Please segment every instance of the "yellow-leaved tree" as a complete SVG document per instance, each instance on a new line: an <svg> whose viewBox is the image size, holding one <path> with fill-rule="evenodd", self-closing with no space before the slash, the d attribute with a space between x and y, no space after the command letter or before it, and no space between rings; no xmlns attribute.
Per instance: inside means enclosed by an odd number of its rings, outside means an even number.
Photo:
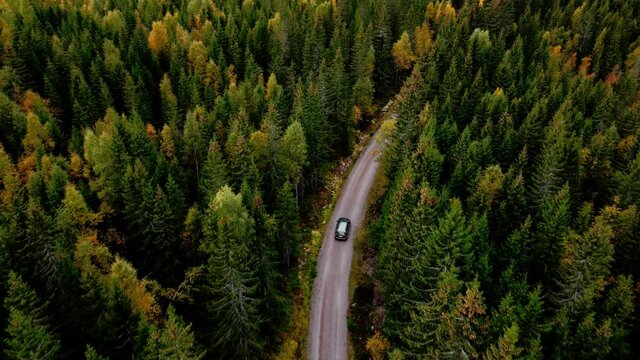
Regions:
<svg viewBox="0 0 640 360"><path fill-rule="evenodd" d="M374 335L368 339L366 344L366 348L371 356L375 360L380 360L384 359L384 353L389 349L390 345L389 341L381 335L380 331L376 331Z"/></svg>
<svg viewBox="0 0 640 360"><path fill-rule="evenodd" d="M433 43L431 36L431 31L427 22L423 22L423 24L415 29L415 55L419 58L425 57L429 51L432 47Z"/></svg>
<svg viewBox="0 0 640 360"><path fill-rule="evenodd" d="M395 64L397 69L402 70L410 70L417 58L413 52L411 43L409 35L405 30L399 40L393 45L392 52Z"/></svg>
<svg viewBox="0 0 640 360"><path fill-rule="evenodd" d="M149 32L148 41L149 48L157 55L164 53L164 54L168 53L169 47L169 35L166 27L162 21L154 21L152 25L151 31Z"/></svg>

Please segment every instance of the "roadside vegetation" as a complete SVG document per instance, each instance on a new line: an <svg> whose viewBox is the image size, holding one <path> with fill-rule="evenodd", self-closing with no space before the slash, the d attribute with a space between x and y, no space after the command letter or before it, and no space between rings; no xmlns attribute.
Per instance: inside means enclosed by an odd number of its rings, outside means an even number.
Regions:
<svg viewBox="0 0 640 360"><path fill-rule="evenodd" d="M376 233L376 227L380 227L380 216L383 196L387 190L389 182L381 168L378 173L368 199L366 219L355 241L349 285L349 292L350 306L348 320L350 339L350 358L357 359L381 358L390 347L388 340L384 339L380 333L384 319L380 283L376 276L376 269L378 252L372 238L372 234Z"/></svg>
<svg viewBox="0 0 640 360"><path fill-rule="evenodd" d="M283 337L285 344L276 358L281 359L298 359L305 358L307 354L306 343L308 339L309 324L314 281L317 269L317 262L327 226L332 214L335 204L342 192L343 185L361 153L372 139L378 124L374 122L363 131L357 133L357 141L352 154L341 159L335 167L329 171L326 177L325 187L316 195L309 199L311 205L309 214L303 215L303 219L307 219L308 234L304 239L297 269L299 282L295 291L295 303L289 324Z"/></svg>

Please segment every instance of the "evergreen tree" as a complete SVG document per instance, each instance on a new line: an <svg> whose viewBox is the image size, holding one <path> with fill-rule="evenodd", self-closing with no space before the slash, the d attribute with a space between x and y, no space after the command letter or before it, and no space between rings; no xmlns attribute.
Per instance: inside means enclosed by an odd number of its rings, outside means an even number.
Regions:
<svg viewBox="0 0 640 360"><path fill-rule="evenodd" d="M202 174L200 178L200 192L205 200L213 196L223 185L227 184L228 180L227 165L218 143L215 139L212 139L210 143L206 159L202 167Z"/></svg>
<svg viewBox="0 0 640 360"><path fill-rule="evenodd" d="M309 171L311 176L311 184L315 187L318 183L321 169L320 166L328 159L330 150L329 127L328 129L327 116L323 107L320 89L316 83L310 80L307 88L301 100L302 104L302 112L300 122L302 125L307 146Z"/></svg>
<svg viewBox="0 0 640 360"><path fill-rule="evenodd" d="M302 125L298 122L294 122L288 126L278 144L277 154L277 162L278 168L282 171L284 179L292 182L296 187L302 179L302 170L307 161L307 146Z"/></svg>
<svg viewBox="0 0 640 360"><path fill-rule="evenodd" d="M604 279L608 276L610 264L613 259L613 247L610 241L612 234L611 229L596 222L582 235L571 233L567 236L564 246L564 253L558 269L558 278L556 282L556 289L553 294L552 299L555 304L575 311L588 305L597 294L602 290Z"/></svg>
<svg viewBox="0 0 640 360"><path fill-rule="evenodd" d="M4 353L8 359L25 359L29 358L48 359L54 359L59 356L60 348L60 341L48 323L49 319L45 312L47 303L40 300L32 289L24 282L20 276L10 271L8 281L8 291L7 296L4 300L4 306L9 315L6 331L7 337L4 341L5 346Z"/></svg>
<svg viewBox="0 0 640 360"><path fill-rule="evenodd" d="M207 258L208 289L210 293L207 309L218 324L212 332L214 336L210 345L213 352L221 356L242 359L252 358L262 347L258 333L261 321L257 312L260 301L256 296L256 275L252 266L254 259L249 250L250 241L254 236L254 222L242 204L241 195L235 195L228 186L224 186L210 202L204 225L204 240L200 246L200 250Z"/></svg>
<svg viewBox="0 0 640 360"><path fill-rule="evenodd" d="M298 222L299 217L298 210L298 206L293 195L291 184L287 181L278 192L276 203L275 216L279 229L277 234L281 258L286 267L290 267L291 260L296 258L298 253L301 237L301 233Z"/></svg>
<svg viewBox="0 0 640 360"><path fill-rule="evenodd" d="M325 102L325 111L328 116L328 121L333 131L333 142L337 148L342 151L347 152L351 150L355 141L355 128L352 115L351 97L349 95L349 84L344 62L342 51L338 49L326 74L327 78L327 90Z"/></svg>
<svg viewBox="0 0 640 360"><path fill-rule="evenodd" d="M548 280L553 277L563 251L563 240L568 230L570 218L569 199L569 188L565 185L557 194L547 196L543 201L538 211L539 217L536 235L536 242L533 249L532 248L534 261L533 268L544 269L541 273L544 274L542 278ZM531 276L536 276L534 279L539 280L541 279L531 272Z"/></svg>
<svg viewBox="0 0 640 360"><path fill-rule="evenodd" d="M471 272L474 267L472 241L472 237L465 218L462 212L461 202L457 199L450 200L450 207L444 217L440 218L437 225L433 229L427 238L427 246L428 252L425 261L435 268L441 271L454 268L460 269L463 278L471 279L472 274Z"/></svg>
<svg viewBox="0 0 640 360"><path fill-rule="evenodd" d="M107 358L99 355L95 349L90 345L87 345L87 348L85 352L85 358L88 360L107 360Z"/></svg>
<svg viewBox="0 0 640 360"><path fill-rule="evenodd" d="M403 339L408 346L407 352L418 357L432 356L435 352L436 340L436 333L444 315L449 312L456 300L456 296L461 289L462 285L456 274L456 269L449 269L440 273L434 291L430 293L428 298L418 305L415 313L411 316L412 320L403 335Z"/></svg>
<svg viewBox="0 0 640 360"><path fill-rule="evenodd" d="M162 329L156 329L157 333L153 333L149 338L144 350L144 355L149 358L175 359L192 360L202 359L205 355L204 351L199 350L195 340L194 334L192 333L190 324L186 325L180 316L175 313L175 309L170 305L167 310L167 317Z"/></svg>
<svg viewBox="0 0 640 360"><path fill-rule="evenodd" d="M517 347L519 329L517 325L513 325L506 330L503 336L500 337L497 344L492 345L482 358L487 360L510 360L518 356L522 352L521 348Z"/></svg>
<svg viewBox="0 0 640 360"><path fill-rule="evenodd" d="M481 346L483 340L480 336L485 326L484 321L484 317L486 310L484 303L482 294L479 289L479 283L476 281L467 284L465 293L457 295L455 302L450 310L440 315L440 321L435 331L436 342L432 354L436 357L442 357L471 358L479 356L478 351Z"/></svg>

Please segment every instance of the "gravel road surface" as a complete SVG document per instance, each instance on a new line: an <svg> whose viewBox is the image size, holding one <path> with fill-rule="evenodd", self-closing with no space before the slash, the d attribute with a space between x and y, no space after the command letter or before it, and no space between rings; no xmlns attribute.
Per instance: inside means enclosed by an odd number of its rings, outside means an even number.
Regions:
<svg viewBox="0 0 640 360"><path fill-rule="evenodd" d="M347 359L348 340L347 319L347 313L349 305L348 292L348 286L353 250L354 240L363 222L366 210L368 195L375 179L379 164L377 160L380 147L376 134L362 153L350 173L327 226L318 260L317 271L313 292L308 347L308 360L340 360ZM346 217L351 219L351 230L347 241L338 241L334 239L335 226L339 217Z"/></svg>

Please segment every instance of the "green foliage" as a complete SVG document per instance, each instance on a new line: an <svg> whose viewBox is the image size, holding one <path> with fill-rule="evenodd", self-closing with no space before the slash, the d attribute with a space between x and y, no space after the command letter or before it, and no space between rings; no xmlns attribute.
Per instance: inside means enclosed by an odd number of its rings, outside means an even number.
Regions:
<svg viewBox="0 0 640 360"><path fill-rule="evenodd" d="M212 351L225 357L248 359L261 350L263 345L259 340L258 333L261 321L257 312L260 299L256 297L257 278L253 265L255 261L254 255L249 251L251 242L255 241L254 222L242 204L241 195L235 195L228 186L224 186L211 201L204 222L204 238L199 250L207 257L207 287L210 294L207 303L207 310L216 321L216 325L212 331L215 341L212 345Z"/></svg>
<svg viewBox="0 0 640 360"><path fill-rule="evenodd" d="M299 259L306 215L314 208L308 199L324 184L326 170L356 145L357 131L366 129L377 108L397 92L385 121L384 168L392 186L382 203L378 269L384 312L383 334L393 343L392 357L551 358L638 358L636 282L640 275L640 250L637 239L640 194L639 33L639 6L631 1L516 2L512 0L280 2L235 1L199 2L24 2L8 0L0 8L0 298L8 299L15 272L49 305L34 300L47 314L7 308L0 312L2 348L43 352L23 356L110 358L202 357L205 348L209 357L257 358L276 351L297 281L290 271Z"/></svg>
<svg viewBox="0 0 640 360"><path fill-rule="evenodd" d="M86 350L85 353L85 358L88 360L107 360L107 358L99 355L95 349L90 345L88 345Z"/></svg>
<svg viewBox="0 0 640 360"><path fill-rule="evenodd" d="M167 310L167 318L162 329L154 329L157 331L150 335L149 339L145 347L144 354L145 358L180 359L196 360L201 359L205 356L204 352L199 350L195 340L194 335L191 330L191 325L186 325L180 316L176 314L174 309L171 305Z"/></svg>
<svg viewBox="0 0 640 360"><path fill-rule="evenodd" d="M275 218L279 226L276 237L276 240L279 245L281 258L284 264L289 267L293 259L296 258L299 251L301 236L301 231L298 221L299 217L298 212L298 205L293 195L293 190L290 183L286 181L278 193L276 203Z"/></svg>
<svg viewBox="0 0 640 360"><path fill-rule="evenodd" d="M477 358L496 359L633 358L639 352L628 327L638 321L629 311L628 276L638 277L637 242L632 234L637 230L638 147L637 94L637 39L621 29L623 23L637 30L637 24L628 22L640 9L626 4L597 1L543 5L541 1L520 5L513 1L437 2L427 3L424 19L401 14L414 6L404 1L379 11L380 23L390 14L398 16L398 24L412 23L416 30L400 28L391 52L396 67L404 74L412 68L391 108L395 118L384 123L386 145L382 157L385 173L393 183L385 197L380 222L386 227L379 241L378 271L385 315L383 330L396 348L389 356L413 358ZM462 283L474 282L469 295L460 285L448 293L448 300L437 303L437 281L452 271ZM415 233L421 201L425 182L432 199L430 216ZM474 303L479 316L467 323L455 309L456 299L467 298L467 311ZM374 38L375 50L382 44L379 32ZM615 301L622 315L608 307Z"/></svg>
<svg viewBox="0 0 640 360"><path fill-rule="evenodd" d="M202 167L199 188L202 200L207 200L217 193L218 190L223 186L228 183L228 176L227 165L218 142L214 139L212 139L208 150L206 159Z"/></svg>
<svg viewBox="0 0 640 360"><path fill-rule="evenodd" d="M284 179L291 182L296 185L302 179L302 170L307 160L307 146L302 126L299 122L292 122L287 128L279 142L277 152L277 164L283 175Z"/></svg>
<svg viewBox="0 0 640 360"><path fill-rule="evenodd" d="M433 267L441 271L454 268L460 269L465 278L469 279L474 265L472 251L472 236L466 220L462 211L461 204L458 199L453 199L445 215L439 219L437 224L427 236L427 252L425 261Z"/></svg>
<svg viewBox="0 0 640 360"><path fill-rule="evenodd" d="M4 306L9 315L6 331L7 337L4 341L4 355L9 359L25 359L29 358L48 359L54 359L58 357L60 350L60 341L48 323L49 319L45 312L48 303L43 303L18 274L11 272L8 279L8 291L7 296L4 300Z"/></svg>
<svg viewBox="0 0 640 360"><path fill-rule="evenodd" d="M517 346L519 329L517 325L513 325L506 330L503 336L500 337L497 344L492 345L485 354L483 358L487 360L509 360L521 354L522 349Z"/></svg>

